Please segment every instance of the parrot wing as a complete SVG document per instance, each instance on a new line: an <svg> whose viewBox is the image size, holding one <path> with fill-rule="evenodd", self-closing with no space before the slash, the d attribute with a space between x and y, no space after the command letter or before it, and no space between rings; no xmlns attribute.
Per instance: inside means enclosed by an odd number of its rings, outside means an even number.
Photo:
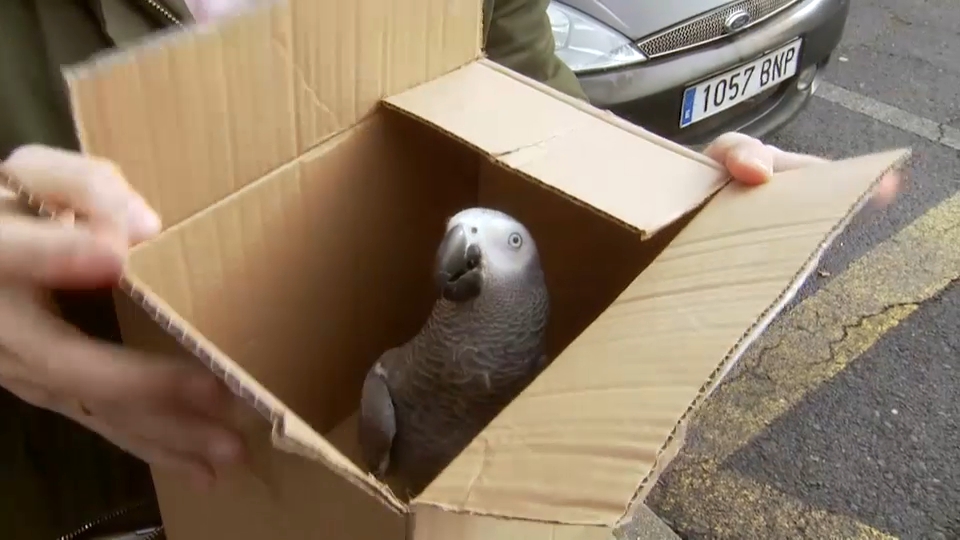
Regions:
<svg viewBox="0 0 960 540"><path fill-rule="evenodd" d="M384 476L390 463L390 454L396 431L396 420L394 406L386 380L386 368L391 365L390 356L398 354L398 349L390 349L383 353L367 373L362 389L359 418L358 435L362 458L370 471L380 479Z"/></svg>

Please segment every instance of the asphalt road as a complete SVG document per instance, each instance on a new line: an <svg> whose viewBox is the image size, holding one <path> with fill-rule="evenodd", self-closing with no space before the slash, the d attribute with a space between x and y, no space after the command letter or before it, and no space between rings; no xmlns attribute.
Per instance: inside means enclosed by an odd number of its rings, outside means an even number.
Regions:
<svg viewBox="0 0 960 540"><path fill-rule="evenodd" d="M757 538L766 540L800 538L901 538L960 539L960 194L960 4L955 0L855 0L844 41L814 101L799 118L769 141L784 148L838 158L903 146L912 146L915 155L903 193L891 209L863 212L833 247L800 296L751 350L694 421L685 449L648 499L649 506L683 538Z"/></svg>

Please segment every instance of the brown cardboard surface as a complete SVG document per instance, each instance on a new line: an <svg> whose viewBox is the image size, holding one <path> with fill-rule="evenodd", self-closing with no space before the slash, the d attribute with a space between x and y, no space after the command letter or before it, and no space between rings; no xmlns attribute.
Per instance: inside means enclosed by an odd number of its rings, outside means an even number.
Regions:
<svg viewBox="0 0 960 540"><path fill-rule="evenodd" d="M451 73L386 99L387 104L422 119L483 151L502 165L577 200L588 201L591 207L635 230L645 237L658 231L701 203L721 186L727 177L713 164L688 158L675 150L610 123L604 115L588 114L574 105L545 97L543 92L484 61L469 64ZM511 129L504 129L504 119L509 116ZM622 178L632 178L632 183L622 182Z"/></svg>
<svg viewBox="0 0 960 540"><path fill-rule="evenodd" d="M303 0L274 2L211 26L199 26L158 37L126 53L113 53L65 70L81 141L86 151L108 155L121 166L132 183L161 214L168 228L218 201L369 115L380 99L432 79L480 56L480 12L476 0L360 0L341 2Z"/></svg>
<svg viewBox="0 0 960 540"><path fill-rule="evenodd" d="M114 159L166 221L160 237L134 249L117 300L122 329L127 345L169 353L173 361L202 361L248 403L237 413L254 454L250 468L227 472L212 494L196 493L176 475L153 472L170 540L346 538L561 538L592 540L610 532L639 489L641 496L679 447L677 430L809 269L809 264L862 200L861 193L904 153L886 153L780 175L773 183L750 191L728 184L718 164L478 59L480 5L476 0L294 0L270 5L222 23L170 35L66 72L84 151ZM556 361L464 451L414 503L414 513L358 466L352 433L363 375L382 350L407 340L421 324L436 296L429 273L444 221L459 209L479 204L505 209L525 223L537 240L553 304L549 349Z"/></svg>
<svg viewBox="0 0 960 540"><path fill-rule="evenodd" d="M729 367L730 362L795 290L793 285L813 264L825 242L857 205L881 172L905 155L899 150L782 174L766 185L754 188L730 185L714 198L627 289L434 481L417 502L475 514L507 515L529 519L614 526L623 516L633 495L665 465L659 458L677 423Z"/></svg>
<svg viewBox="0 0 960 540"><path fill-rule="evenodd" d="M485 516L467 516L446 512L438 508L430 508L417 512L415 520L416 540L487 540L491 539L504 540L611 540L611 532L603 527L559 524L529 521L511 521Z"/></svg>

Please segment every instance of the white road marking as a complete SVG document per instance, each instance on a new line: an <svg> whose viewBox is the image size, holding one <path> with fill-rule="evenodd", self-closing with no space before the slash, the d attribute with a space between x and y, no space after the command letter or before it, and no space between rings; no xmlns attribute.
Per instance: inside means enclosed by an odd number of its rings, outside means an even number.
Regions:
<svg viewBox="0 0 960 540"><path fill-rule="evenodd" d="M821 80L814 95L853 111L857 112L889 125L915 134L934 142L956 150L960 150L960 129L954 128L914 114L863 95Z"/></svg>

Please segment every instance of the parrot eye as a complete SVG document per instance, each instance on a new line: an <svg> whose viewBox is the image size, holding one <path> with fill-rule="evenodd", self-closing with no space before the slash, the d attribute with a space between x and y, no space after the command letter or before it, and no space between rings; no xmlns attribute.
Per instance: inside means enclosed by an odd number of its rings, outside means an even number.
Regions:
<svg viewBox="0 0 960 540"><path fill-rule="evenodd" d="M517 233L512 233L508 238L508 243L513 249L518 249L522 246L523 240L521 235Z"/></svg>

